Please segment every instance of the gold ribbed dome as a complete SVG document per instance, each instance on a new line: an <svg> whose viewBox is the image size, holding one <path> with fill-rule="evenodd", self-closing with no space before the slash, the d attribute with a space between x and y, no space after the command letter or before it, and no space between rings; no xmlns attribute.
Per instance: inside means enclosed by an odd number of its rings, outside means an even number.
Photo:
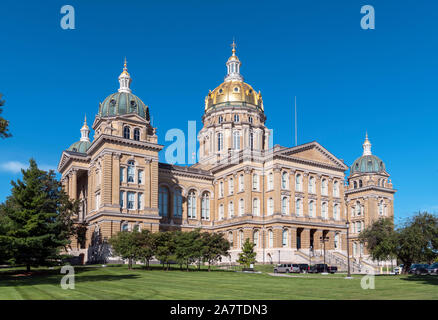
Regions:
<svg viewBox="0 0 438 320"><path fill-rule="evenodd" d="M250 85L242 81L225 81L220 85L212 91L210 91L206 97L205 102L205 111L207 111L213 107L229 102L245 103L250 104L249 106L255 107L263 112L263 102L262 97L260 92L257 93Z"/></svg>

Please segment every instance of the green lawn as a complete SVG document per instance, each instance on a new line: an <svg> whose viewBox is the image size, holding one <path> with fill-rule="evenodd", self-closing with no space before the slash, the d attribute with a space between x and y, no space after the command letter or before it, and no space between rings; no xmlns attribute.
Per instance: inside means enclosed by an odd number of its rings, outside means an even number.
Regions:
<svg viewBox="0 0 438 320"><path fill-rule="evenodd" d="M187 272L177 270L163 271L158 268L151 270L145 270L138 267L133 270L128 270L126 266L110 266L103 268L99 266L88 266L84 267L76 267L76 286L74 290L63 290L60 286L61 275L59 269L51 270L42 268L38 269L36 274L29 276L23 275L18 269L0 269L0 299L170 299L325 299L438 299L438 276L375 276L375 290L363 290L360 285L361 276L355 275L354 279L348 280L342 276L304 275L300 277L273 277L266 273L272 271L272 266L256 266L263 274L250 274L238 272L216 270L209 272L204 270Z"/></svg>

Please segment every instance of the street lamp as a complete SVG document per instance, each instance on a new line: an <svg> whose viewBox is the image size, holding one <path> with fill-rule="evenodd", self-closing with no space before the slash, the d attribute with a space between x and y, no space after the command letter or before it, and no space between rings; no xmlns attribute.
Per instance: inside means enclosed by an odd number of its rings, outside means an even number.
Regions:
<svg viewBox="0 0 438 320"><path fill-rule="evenodd" d="M350 223L347 219L346 225L347 229L347 235L346 239L347 243L347 266L348 270L347 271L347 278L351 278L350 269L350 262L349 245L349 229Z"/></svg>
<svg viewBox="0 0 438 320"><path fill-rule="evenodd" d="M327 273L326 266L326 255L325 242L329 240L329 237L327 237L323 235L324 236L320 237L320 241L323 243L324 259L324 263L325 273Z"/></svg>

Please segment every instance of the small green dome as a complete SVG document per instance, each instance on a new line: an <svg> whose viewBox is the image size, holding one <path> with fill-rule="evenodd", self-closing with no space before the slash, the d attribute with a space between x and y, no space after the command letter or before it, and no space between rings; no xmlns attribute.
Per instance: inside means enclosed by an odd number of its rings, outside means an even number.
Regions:
<svg viewBox="0 0 438 320"><path fill-rule="evenodd" d="M135 95L129 92L117 92L110 95L100 104L99 109L99 115L103 117L108 117L127 114L133 113L137 114L141 117L146 119L147 111L147 107L142 101L142 100Z"/></svg>
<svg viewBox="0 0 438 320"><path fill-rule="evenodd" d="M66 150L80 153L86 153L91 144L91 142L89 141L79 141L74 143Z"/></svg>
<svg viewBox="0 0 438 320"><path fill-rule="evenodd" d="M386 171L385 166L385 165L381 159L374 155L364 155L354 161L353 165L351 167L351 172L354 173L375 173L384 172Z"/></svg>

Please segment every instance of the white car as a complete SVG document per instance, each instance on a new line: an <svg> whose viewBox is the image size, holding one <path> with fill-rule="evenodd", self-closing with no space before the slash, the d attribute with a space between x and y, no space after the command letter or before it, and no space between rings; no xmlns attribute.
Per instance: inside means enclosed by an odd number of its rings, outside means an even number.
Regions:
<svg viewBox="0 0 438 320"><path fill-rule="evenodd" d="M403 267L398 266L393 269L393 273L396 275L401 274L402 268Z"/></svg>

